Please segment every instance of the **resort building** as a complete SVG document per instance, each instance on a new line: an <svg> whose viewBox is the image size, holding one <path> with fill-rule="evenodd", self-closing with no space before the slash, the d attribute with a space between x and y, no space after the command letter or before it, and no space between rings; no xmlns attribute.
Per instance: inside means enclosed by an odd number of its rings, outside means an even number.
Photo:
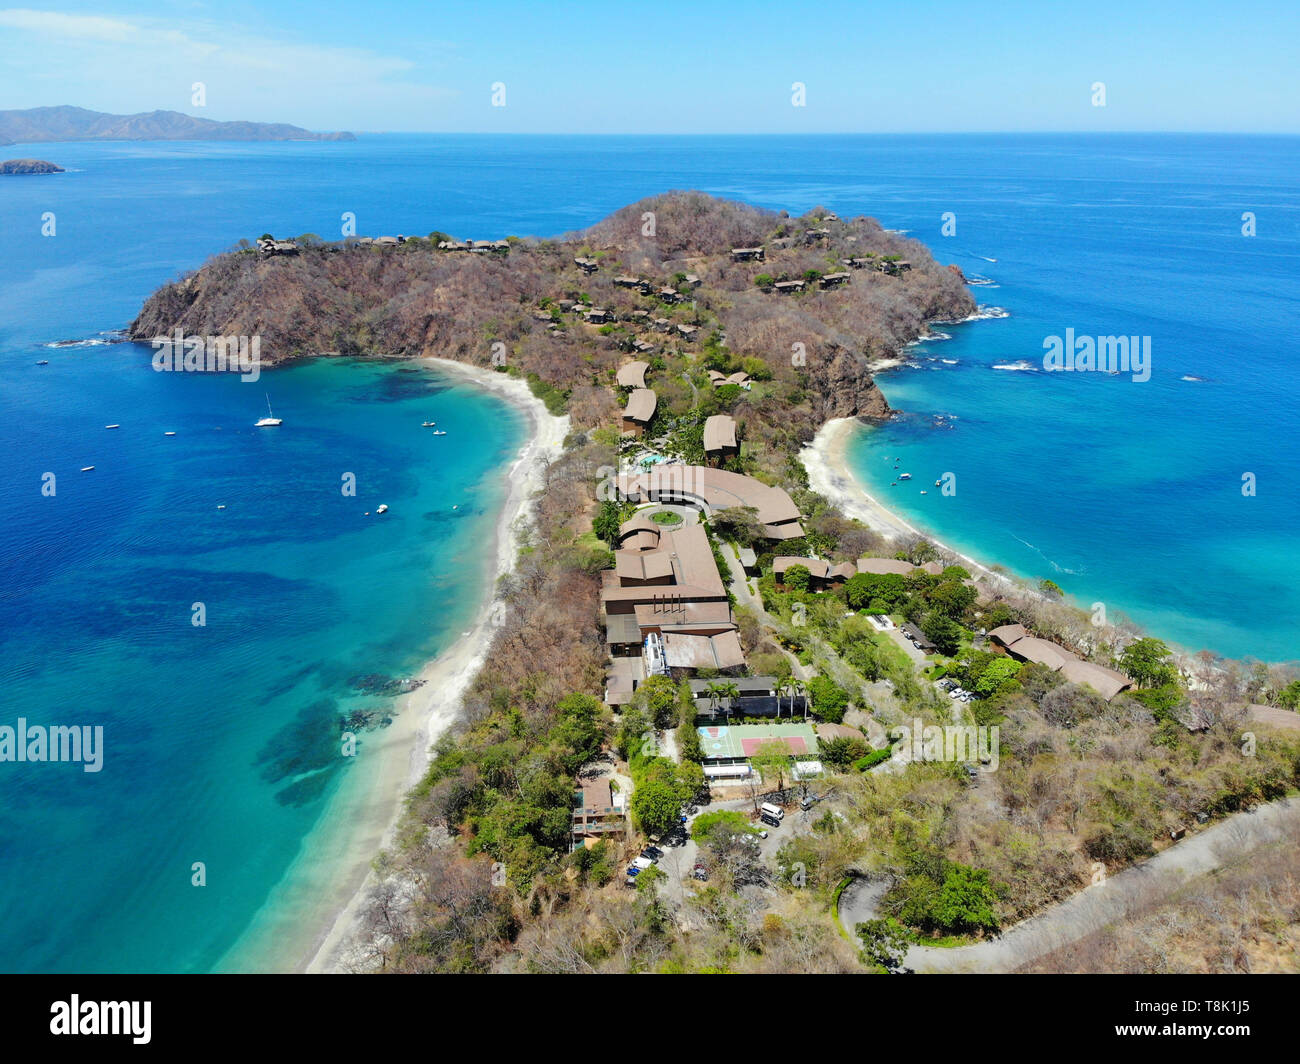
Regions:
<svg viewBox="0 0 1300 1064"><path fill-rule="evenodd" d="M623 432L639 436L643 434L646 427L653 418L657 407L657 395L652 389L640 387L634 389L629 396L627 405L623 412L622 425Z"/></svg>
<svg viewBox="0 0 1300 1064"><path fill-rule="evenodd" d="M778 292L788 294L802 292L806 286L806 282L802 280L790 280L776 282L773 287Z"/></svg>
<svg viewBox="0 0 1300 1064"><path fill-rule="evenodd" d="M823 289L829 289L840 285L849 283L851 276L848 272L837 272L824 275L820 282Z"/></svg>
<svg viewBox="0 0 1300 1064"><path fill-rule="evenodd" d="M621 474L615 479L618 498L638 504L644 502L682 503L699 508L707 515L730 507L753 507L768 539L779 541L802 537L804 533L798 509L783 489L763 483L749 476L707 467L663 464L647 471Z"/></svg>
<svg viewBox="0 0 1300 1064"><path fill-rule="evenodd" d="M642 515L621 525L614 569L602 573L601 604L612 663L607 675L606 702L611 705L625 704L645 677L658 674L680 677L701 669L738 670L744 666L744 657L724 584L703 526L695 524L670 530Z"/></svg>
<svg viewBox="0 0 1300 1064"><path fill-rule="evenodd" d="M824 560L814 558L787 556L778 556L773 559L773 572L778 588L784 588L786 571L795 566L801 566L807 570L810 578L809 583L810 589L816 590L826 586L830 578L830 564Z"/></svg>
<svg viewBox="0 0 1300 1064"><path fill-rule="evenodd" d="M746 372L740 371L727 375L715 370L709 370L708 374L712 387L716 388L726 384L735 384L749 390L751 383L751 378Z"/></svg>
<svg viewBox="0 0 1300 1064"><path fill-rule="evenodd" d="M730 415L719 414L711 416L706 420L703 433L703 447L706 458L719 464L728 457L739 454L736 432L736 423Z"/></svg>
<svg viewBox="0 0 1300 1064"><path fill-rule="evenodd" d="M583 846L589 847L604 838L627 831L627 823L622 795L614 790L612 779L606 777L595 780L580 781L579 788L574 793L571 832L571 850Z"/></svg>
<svg viewBox="0 0 1300 1064"><path fill-rule="evenodd" d="M731 254L733 261L765 261L764 247L754 247L752 248L735 248L731 249Z"/></svg>
<svg viewBox="0 0 1300 1064"><path fill-rule="evenodd" d="M620 387L636 389L642 389L646 388L645 374L649 367L648 363L641 361L635 361L624 364L617 372L617 382Z"/></svg>
<svg viewBox="0 0 1300 1064"><path fill-rule="evenodd" d="M590 274L595 272L598 268L598 264L594 259L583 257L575 257L574 262L584 274Z"/></svg>
<svg viewBox="0 0 1300 1064"><path fill-rule="evenodd" d="M1049 641L1033 636L1020 623L999 627L989 633L990 642L1017 660L1041 664L1059 673L1070 682L1091 687L1107 701L1133 686L1132 681L1122 673L1091 662L1084 661L1069 651Z"/></svg>

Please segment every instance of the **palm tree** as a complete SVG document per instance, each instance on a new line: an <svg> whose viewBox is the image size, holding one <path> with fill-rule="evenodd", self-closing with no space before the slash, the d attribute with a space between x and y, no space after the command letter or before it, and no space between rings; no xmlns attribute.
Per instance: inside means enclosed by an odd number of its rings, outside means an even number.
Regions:
<svg viewBox="0 0 1300 1064"><path fill-rule="evenodd" d="M709 695L711 709L715 717L717 714L718 702L723 692L723 684L716 682L709 682L706 688Z"/></svg>
<svg viewBox="0 0 1300 1064"><path fill-rule="evenodd" d="M792 683L794 691L804 697L805 702L803 719L806 722L808 718L808 713L810 706L810 699L807 686L801 681L796 679ZM792 696L791 706L793 714L793 694Z"/></svg>
<svg viewBox="0 0 1300 1064"><path fill-rule="evenodd" d="M791 711L793 714L793 685L790 679L786 678L779 678L775 685L777 708L776 718L780 720L781 698L783 694L791 694Z"/></svg>
<svg viewBox="0 0 1300 1064"><path fill-rule="evenodd" d="M728 720L730 721L731 715L735 707L735 699L739 698L740 692L738 685L730 681L718 684L720 696L728 700Z"/></svg>

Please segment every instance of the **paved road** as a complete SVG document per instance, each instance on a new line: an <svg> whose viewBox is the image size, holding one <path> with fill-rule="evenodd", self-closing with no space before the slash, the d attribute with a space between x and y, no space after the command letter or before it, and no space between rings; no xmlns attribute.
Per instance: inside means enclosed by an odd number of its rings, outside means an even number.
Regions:
<svg viewBox="0 0 1300 1064"><path fill-rule="evenodd" d="M1051 951L1069 945L1143 907L1170 897L1188 883L1267 844L1300 838L1300 799L1291 798L1264 805L1248 813L1240 813L1181 841L1139 865L1133 866L1014 926L992 941L950 949L916 946L910 948L903 966L922 973L1008 972ZM878 895L867 886L851 893L848 887L841 897L841 921L850 931L856 922L872 918Z"/></svg>

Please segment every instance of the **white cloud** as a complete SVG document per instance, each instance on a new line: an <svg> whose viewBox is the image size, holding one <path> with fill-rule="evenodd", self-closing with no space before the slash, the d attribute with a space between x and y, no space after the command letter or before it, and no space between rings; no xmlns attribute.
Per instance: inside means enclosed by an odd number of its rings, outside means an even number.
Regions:
<svg viewBox="0 0 1300 1064"><path fill-rule="evenodd" d="M44 36L71 39L95 40L116 43L128 41L138 33L137 27L122 20L93 16L68 15L60 13L25 9L2 9L0 13L0 25L36 33Z"/></svg>
<svg viewBox="0 0 1300 1064"><path fill-rule="evenodd" d="M131 20L71 15L27 9L2 9L0 25L12 31L5 63L20 91L8 94L11 108L66 102L105 111L185 110L216 119L293 122L317 129L374 128L378 120L400 125L406 115L435 113L457 95L426 81L427 71L409 59L365 49L274 39L230 25L204 21L174 22L143 18ZM201 111L190 106L191 85L198 80L207 85L207 106ZM40 48L21 46L20 34L41 38Z"/></svg>

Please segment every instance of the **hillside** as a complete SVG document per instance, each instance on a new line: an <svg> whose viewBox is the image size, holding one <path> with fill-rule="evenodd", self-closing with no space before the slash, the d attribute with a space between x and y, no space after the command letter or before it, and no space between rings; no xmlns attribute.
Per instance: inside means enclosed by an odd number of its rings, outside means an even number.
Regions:
<svg viewBox="0 0 1300 1064"><path fill-rule="evenodd" d="M307 235L276 254L250 246L214 258L195 273L154 293L130 328L131 337L144 340L182 328L187 335L260 335L263 365L323 354L399 357L438 356L489 367L496 351L510 368L534 376L566 397L577 427L589 428L609 421L617 411L612 383L617 367L637 353L651 361L663 423L690 411L710 369L748 372L763 383L740 396L734 413L750 436L789 448L833 416L885 416L889 408L872 380L871 363L894 356L932 320L962 318L976 308L958 273L935 262L923 245L888 233L869 217L843 221L818 208L800 220L696 193L669 193L623 208L587 231L556 240L511 240L494 251L439 250L450 238L441 232L386 245L354 240L328 245ZM830 288L812 279L800 293L785 294L755 280L816 275L852 274ZM766 245L765 261L734 261L731 248ZM894 257L911 263L895 275L882 271ZM588 322L592 308L604 309L611 320ZM852 257L874 265L850 270L842 261ZM655 216L653 236L643 235L646 215Z"/></svg>
<svg viewBox="0 0 1300 1064"><path fill-rule="evenodd" d="M289 124L240 121L217 121L164 110L128 115L114 115L66 105L18 110L0 111L0 143L32 143L96 140L346 141L356 139L351 133L315 133Z"/></svg>

